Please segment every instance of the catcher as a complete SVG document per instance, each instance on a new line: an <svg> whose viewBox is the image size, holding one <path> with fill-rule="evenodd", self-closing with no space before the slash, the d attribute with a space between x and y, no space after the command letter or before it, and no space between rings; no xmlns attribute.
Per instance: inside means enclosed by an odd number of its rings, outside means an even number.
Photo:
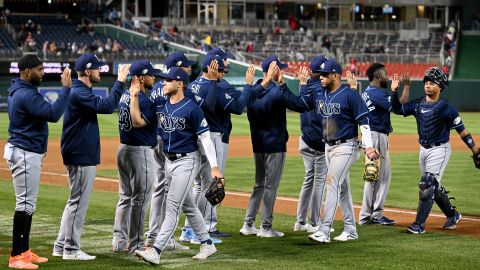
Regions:
<svg viewBox="0 0 480 270"><path fill-rule="evenodd" d="M472 136L466 129L460 116L456 108L445 99L440 97L440 93L448 87L448 76L441 68L433 67L427 70L423 79L425 96L402 105L399 101L398 95L396 89L392 89L393 93L391 102L394 113L406 116L413 115L416 119L419 135L420 151L419 164L420 162L421 178L419 184L419 204L415 221L406 229L408 233L417 234L425 233L425 222L431 210L434 201L443 212L447 218L443 226L444 229L454 229L456 225L461 219L461 215L450 202L448 195L448 191L443 187L441 180L451 154L451 147L449 143L450 129L455 129L465 143L472 152L474 162L476 167L480 168L480 157L479 148L476 146Z"/></svg>

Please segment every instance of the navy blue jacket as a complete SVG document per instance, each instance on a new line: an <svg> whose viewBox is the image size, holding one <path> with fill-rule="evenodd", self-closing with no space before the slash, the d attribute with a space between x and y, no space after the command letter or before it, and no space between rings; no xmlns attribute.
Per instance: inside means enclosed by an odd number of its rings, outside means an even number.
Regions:
<svg viewBox="0 0 480 270"><path fill-rule="evenodd" d="M64 86L55 103L50 104L42 97L37 88L28 82L19 78L13 80L9 89L8 104L8 113L10 121L8 130L9 136L8 142L24 150L41 154L47 152L48 130L48 126L47 122L57 122L64 112L70 92L70 88Z"/></svg>
<svg viewBox="0 0 480 270"><path fill-rule="evenodd" d="M300 113L300 122L301 126L302 138L306 145L315 150L323 152L325 151L325 144L323 141L323 128L322 117L317 114L316 110L311 110L307 112ZM313 95L315 90L321 92L325 91L322 86L320 80L309 80L306 88L302 87L300 91L300 95Z"/></svg>
<svg viewBox="0 0 480 270"><path fill-rule="evenodd" d="M271 81L264 91L259 91L256 99L251 104L247 106L247 114L250 125L251 137L254 153L271 153L286 152L286 145L289 136L286 127L286 108L292 109L285 98L283 98L282 91L283 88L289 89L285 83L280 87ZM260 90L262 80L259 80L254 86L254 91Z"/></svg>
<svg viewBox="0 0 480 270"><path fill-rule="evenodd" d="M116 81L109 96L105 99L95 96L91 88L79 80L73 80L71 93L65 113L63 123L61 143L61 149L64 165L94 166L100 164L100 144L99 127L97 117L97 113L104 114L111 114L117 106L123 89L123 82Z"/></svg>

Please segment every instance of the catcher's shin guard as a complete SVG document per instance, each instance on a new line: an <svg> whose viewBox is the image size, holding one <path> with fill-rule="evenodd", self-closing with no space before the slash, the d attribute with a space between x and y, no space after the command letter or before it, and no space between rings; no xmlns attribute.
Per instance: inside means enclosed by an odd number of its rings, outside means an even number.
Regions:
<svg viewBox="0 0 480 270"><path fill-rule="evenodd" d="M448 198L448 194L449 192L442 186L439 187L439 188L435 190L435 195L434 200L435 202L442 211L447 217L453 217L455 214L455 207L451 205L450 200L451 199L456 199L453 197Z"/></svg>
<svg viewBox="0 0 480 270"><path fill-rule="evenodd" d="M421 225L425 224L426 220L427 219L433 205L433 199L434 201L436 187L439 185L434 174L426 172L422 177L419 183L419 204L417 210L416 223Z"/></svg>

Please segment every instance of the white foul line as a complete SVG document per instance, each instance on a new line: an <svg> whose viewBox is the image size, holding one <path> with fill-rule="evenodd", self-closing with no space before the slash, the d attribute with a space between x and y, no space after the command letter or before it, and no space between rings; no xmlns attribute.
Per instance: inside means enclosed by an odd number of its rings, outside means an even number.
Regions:
<svg viewBox="0 0 480 270"><path fill-rule="evenodd" d="M396 209L392 209L386 208L383 212L399 213L401 214L416 215L416 211L400 210ZM250 194L246 193L225 191L227 195L231 195L250 198ZM298 203L298 199L290 197L278 196L277 200L281 201L296 202ZM98 181L113 182L118 183L117 179L102 177L97 176L95 180ZM45 175L60 176L67 177L68 175L63 173L45 172L40 172ZM480 222L480 218L462 217L463 220L467 220ZM429 216L440 218L444 218L444 215L431 213ZM9 171L11 169L6 168L0 168L0 170ZM354 204L354 208L360 209L362 207Z"/></svg>

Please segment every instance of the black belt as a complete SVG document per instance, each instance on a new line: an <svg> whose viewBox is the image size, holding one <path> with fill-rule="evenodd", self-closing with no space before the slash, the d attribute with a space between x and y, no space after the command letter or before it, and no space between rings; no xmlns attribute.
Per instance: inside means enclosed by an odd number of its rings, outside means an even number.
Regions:
<svg viewBox="0 0 480 270"><path fill-rule="evenodd" d="M171 161L174 161L183 157L187 156L187 153L172 153L164 152L165 157Z"/></svg>
<svg viewBox="0 0 480 270"><path fill-rule="evenodd" d="M433 147L439 146L445 143L438 142L437 143L429 144L422 144L422 147L428 149L432 148Z"/></svg>
<svg viewBox="0 0 480 270"><path fill-rule="evenodd" d="M351 139L344 139L333 141L323 141L330 146L340 145L340 144L352 141L355 139L353 138Z"/></svg>

